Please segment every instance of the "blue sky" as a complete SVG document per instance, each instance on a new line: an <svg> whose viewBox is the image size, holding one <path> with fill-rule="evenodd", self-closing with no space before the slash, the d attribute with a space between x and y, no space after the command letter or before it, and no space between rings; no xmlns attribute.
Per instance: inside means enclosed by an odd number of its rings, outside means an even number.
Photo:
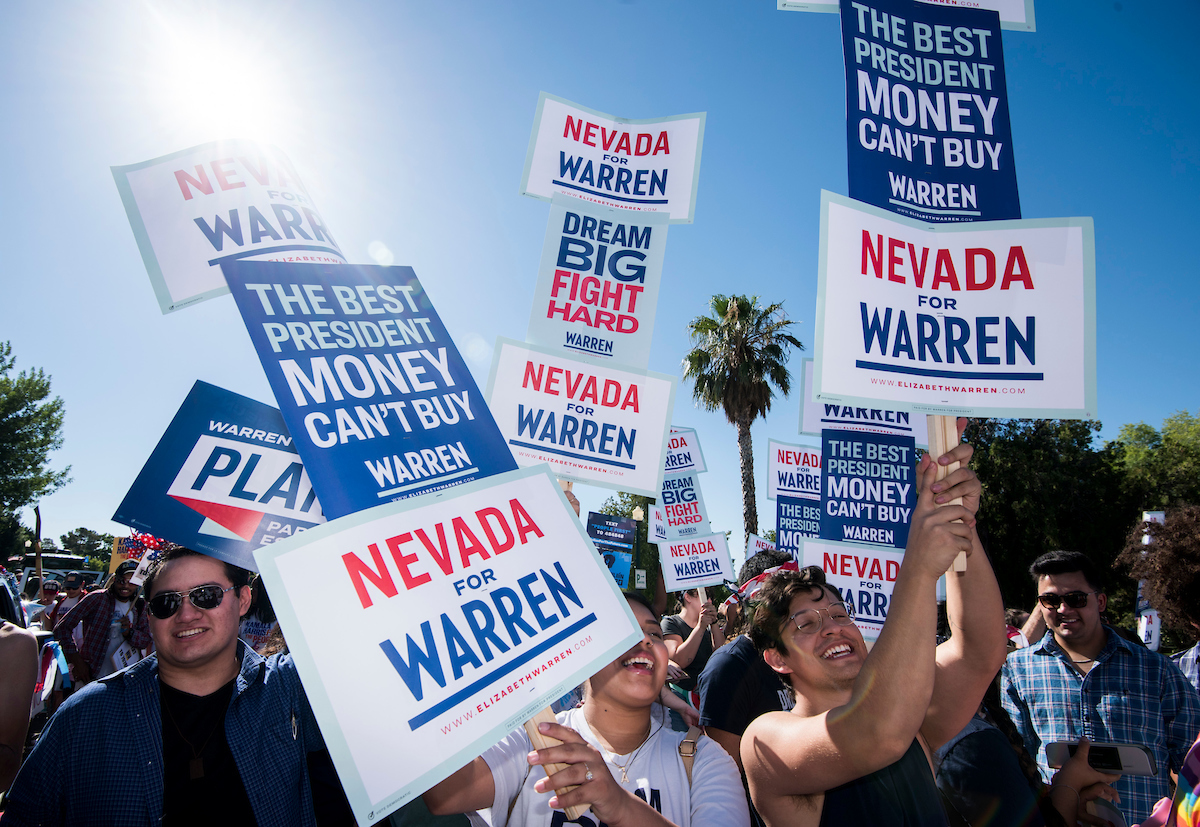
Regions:
<svg viewBox="0 0 1200 827"><path fill-rule="evenodd" d="M846 194L844 79L838 16L775 11L772 0L730 2L528 2L517 3L8 3L0 7L0 174L6 249L0 261L0 340L10 340L20 367L43 367L67 405L65 443L53 465L71 465L74 482L42 503L46 537L80 526L123 534L109 518L194 381L200 379L270 403L272 395L231 297L221 298L166 316L160 314L109 170L223 137L272 139L289 154L349 259L370 264L368 245L381 242L419 275L482 386L496 335L524 339L549 205L516 194L538 94L542 90L620 117L637 118L708 112L695 222L670 229L650 368L677 376L688 343L684 328L714 293L750 293L784 303L801 341L812 342L821 188ZM1191 230L1200 184L1200 101L1193 64L1200 5L1044 0L1036 5L1037 33L1004 32L1004 46L1023 217L1094 216L1096 234L1099 406L1106 439L1127 422L1159 424L1177 409L1198 410L1196 265ZM735 432L722 416L697 410L681 384L674 420L698 429L710 470L701 480L715 530L733 530L733 549L743 544ZM765 496L767 438L816 443L797 436L798 396L793 393L753 427L761 529L773 526L774 508ZM609 491L581 488L584 509L598 509Z"/></svg>

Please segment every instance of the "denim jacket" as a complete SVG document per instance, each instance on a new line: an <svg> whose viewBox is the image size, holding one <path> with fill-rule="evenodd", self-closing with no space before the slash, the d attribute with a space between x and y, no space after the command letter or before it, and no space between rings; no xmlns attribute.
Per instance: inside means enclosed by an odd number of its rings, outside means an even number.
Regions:
<svg viewBox="0 0 1200 827"><path fill-rule="evenodd" d="M163 753L157 658L154 654L131 667L90 684L70 698L56 713L17 776L6 802L3 827L31 825L105 825L132 827L160 825L163 815ZM264 659L239 640L240 669L225 720L226 736L259 827L316 827L306 761L307 753L325 748L292 659L286 655Z"/></svg>

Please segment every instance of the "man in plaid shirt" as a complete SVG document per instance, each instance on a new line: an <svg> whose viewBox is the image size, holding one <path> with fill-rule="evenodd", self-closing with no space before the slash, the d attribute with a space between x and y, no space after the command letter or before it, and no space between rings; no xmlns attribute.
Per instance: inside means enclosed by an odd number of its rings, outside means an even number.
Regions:
<svg viewBox="0 0 1200 827"><path fill-rule="evenodd" d="M1077 552L1056 551L1040 556L1029 569L1039 590L1039 601L1048 629L1041 641L1011 654L1002 671L1002 698L1005 707L1048 783L1052 774L1046 760L1046 745L1055 742L1078 742L1083 735L1095 743L1112 742L1145 745L1155 757L1157 776L1123 776L1113 785L1120 795L1120 807L1129 825L1144 821L1159 798L1170 795L1168 769L1179 769L1200 728L1200 696L1174 664L1166 658L1124 638L1103 624L1101 617L1107 601L1100 572L1089 558Z"/></svg>
<svg viewBox="0 0 1200 827"><path fill-rule="evenodd" d="M110 659L123 640L137 650L146 649L151 642L147 614L142 600L136 599L138 587L129 582L138 565L136 560L127 560L117 567L114 578L106 590L89 594L58 620L54 628L54 633L67 659L74 666L73 676L78 686L117 671ZM83 622L82 648L77 650L72 633L75 626Z"/></svg>

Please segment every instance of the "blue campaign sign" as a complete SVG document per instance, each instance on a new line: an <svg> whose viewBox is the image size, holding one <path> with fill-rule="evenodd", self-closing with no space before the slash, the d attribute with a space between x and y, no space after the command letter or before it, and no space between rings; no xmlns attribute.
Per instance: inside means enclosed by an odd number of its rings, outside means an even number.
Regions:
<svg viewBox="0 0 1200 827"><path fill-rule="evenodd" d="M213 556L243 568L257 571L252 555L256 548L293 536L325 521L322 509L279 410L204 382L196 382L112 518L117 522Z"/></svg>
<svg viewBox="0 0 1200 827"><path fill-rule="evenodd" d="M909 523L916 500L915 466L916 462L914 438L910 437L837 430L822 430L824 472L821 504L820 539L878 544L902 549L906 546Z"/></svg>
<svg viewBox="0 0 1200 827"><path fill-rule="evenodd" d="M1012 142L999 15L994 11L901 0L840 0L847 93L847 138L850 197L910 217L933 223L1021 218Z"/></svg>
<svg viewBox="0 0 1200 827"><path fill-rule="evenodd" d="M237 261L221 265L300 454L331 519L384 503L438 490L516 469L516 465L471 374L411 267L303 264Z"/></svg>
<svg viewBox="0 0 1200 827"><path fill-rule="evenodd" d="M793 560L799 562L802 556L804 538L815 539L820 537L822 512L820 503L811 499L803 499L782 495L776 497L776 548L790 553Z"/></svg>
<svg viewBox="0 0 1200 827"><path fill-rule="evenodd" d="M629 518L594 512L589 512L587 520L586 533L591 539L620 588L627 588L629 573L632 562L632 554L636 541L637 522Z"/></svg>

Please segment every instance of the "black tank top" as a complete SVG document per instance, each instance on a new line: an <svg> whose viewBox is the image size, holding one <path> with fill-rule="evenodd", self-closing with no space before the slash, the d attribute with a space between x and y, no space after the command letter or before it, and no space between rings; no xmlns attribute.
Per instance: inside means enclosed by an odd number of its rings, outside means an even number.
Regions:
<svg viewBox="0 0 1200 827"><path fill-rule="evenodd" d="M918 741L914 739L904 756L896 762L871 774L826 791L820 823L821 827L844 827L857 824L868 824L874 827L947 827L947 821L927 758Z"/></svg>

